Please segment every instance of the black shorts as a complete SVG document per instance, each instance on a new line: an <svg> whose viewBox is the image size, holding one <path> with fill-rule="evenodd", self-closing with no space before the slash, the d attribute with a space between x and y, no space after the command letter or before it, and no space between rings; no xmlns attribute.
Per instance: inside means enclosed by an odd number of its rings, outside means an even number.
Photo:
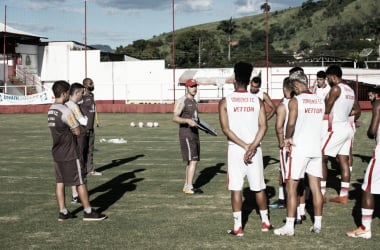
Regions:
<svg viewBox="0 0 380 250"><path fill-rule="evenodd" d="M56 182L58 183L62 183L66 186L74 186L81 185L86 183L85 174L83 165L79 159L74 160L62 162L55 162L55 170Z"/></svg>
<svg viewBox="0 0 380 250"><path fill-rule="evenodd" d="M199 137L182 137L184 138L180 138L180 145L181 147L182 157L184 161L199 161L200 159L200 144Z"/></svg>

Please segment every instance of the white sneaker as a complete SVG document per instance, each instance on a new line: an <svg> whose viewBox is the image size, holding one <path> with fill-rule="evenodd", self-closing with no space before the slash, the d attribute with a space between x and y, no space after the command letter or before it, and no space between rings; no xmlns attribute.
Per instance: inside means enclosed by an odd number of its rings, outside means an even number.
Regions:
<svg viewBox="0 0 380 250"><path fill-rule="evenodd" d="M274 234L276 235L283 236L293 236L294 234L294 228L290 228L285 225L282 227L274 230Z"/></svg>
<svg viewBox="0 0 380 250"><path fill-rule="evenodd" d="M346 235L350 237L358 238L362 238L369 239L371 238L371 230L364 230L366 229L362 226L361 226L356 229L352 231L347 232Z"/></svg>
<svg viewBox="0 0 380 250"><path fill-rule="evenodd" d="M319 227L314 227L313 225L310 229L310 232L318 234L321 233L321 228Z"/></svg>
<svg viewBox="0 0 380 250"><path fill-rule="evenodd" d="M102 176L102 173L100 172L94 171L92 171L88 173L88 175L93 176Z"/></svg>

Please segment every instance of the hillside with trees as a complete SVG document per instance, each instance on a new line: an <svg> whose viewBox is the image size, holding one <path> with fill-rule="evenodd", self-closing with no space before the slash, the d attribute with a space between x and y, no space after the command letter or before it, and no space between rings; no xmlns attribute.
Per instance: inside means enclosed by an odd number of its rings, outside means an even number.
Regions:
<svg viewBox="0 0 380 250"><path fill-rule="evenodd" d="M284 65L298 58L304 58L325 55L345 58L359 61L368 60L376 60L378 56L377 52L380 44L380 8L378 8L378 0L322 0L318 1L306 0L301 6L272 12L270 6L263 3L260 8L264 13L238 18L227 17L223 21L204 24L181 29L175 31L176 64L177 68L216 67L230 67L238 60L250 61L256 66L263 66L266 61L266 9L268 9L268 52L270 65ZM165 59L167 67L171 67L172 55L172 33L168 32L157 36L149 40L138 40L127 46L116 47L116 53L124 54L141 59ZM367 58L363 58L360 52L367 48L371 48L375 51Z"/></svg>

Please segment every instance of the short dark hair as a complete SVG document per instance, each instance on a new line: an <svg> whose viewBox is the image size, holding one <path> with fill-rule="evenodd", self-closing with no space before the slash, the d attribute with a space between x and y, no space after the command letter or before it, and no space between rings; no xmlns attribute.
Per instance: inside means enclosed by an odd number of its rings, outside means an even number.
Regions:
<svg viewBox="0 0 380 250"><path fill-rule="evenodd" d="M302 67L297 66L295 67L294 67L289 70L289 75L290 75L295 72L300 71L303 73L304 73L304 71Z"/></svg>
<svg viewBox="0 0 380 250"><path fill-rule="evenodd" d="M370 87L367 92L369 92L367 93L371 92L375 94L379 94L380 92L380 88L376 87Z"/></svg>
<svg viewBox="0 0 380 250"><path fill-rule="evenodd" d="M76 82L72 84L71 84L69 92L69 95L72 96L76 91L80 89L84 89L84 86L81 84Z"/></svg>
<svg viewBox="0 0 380 250"><path fill-rule="evenodd" d="M57 98L61 97L62 94L70 90L70 84L68 82L61 80L58 81L55 81L52 87L52 90L54 94L55 98Z"/></svg>
<svg viewBox="0 0 380 250"><path fill-rule="evenodd" d="M284 77L283 84L283 88L285 88L291 91L291 95L290 93L291 97L293 97L295 95L292 83L289 78L290 77L286 77L285 79Z"/></svg>
<svg viewBox="0 0 380 250"><path fill-rule="evenodd" d="M331 65L327 68L326 73L326 75L334 75L338 77L339 78L341 78L343 74L342 71L341 67L337 65Z"/></svg>
<svg viewBox="0 0 380 250"><path fill-rule="evenodd" d="M325 71L318 71L316 75L317 75L317 78L321 78L325 79L326 78L326 74Z"/></svg>
<svg viewBox="0 0 380 250"><path fill-rule="evenodd" d="M94 81L90 78L84 78L82 82L84 86L87 86L89 82L90 83Z"/></svg>
<svg viewBox="0 0 380 250"><path fill-rule="evenodd" d="M259 89L261 86L261 82L262 84L261 78L256 76L257 77L253 77L251 81L258 84L259 86L258 85Z"/></svg>
<svg viewBox="0 0 380 250"><path fill-rule="evenodd" d="M237 83L241 84L248 85L249 83L253 68L252 64L245 62L240 61L234 65L234 69L235 79Z"/></svg>

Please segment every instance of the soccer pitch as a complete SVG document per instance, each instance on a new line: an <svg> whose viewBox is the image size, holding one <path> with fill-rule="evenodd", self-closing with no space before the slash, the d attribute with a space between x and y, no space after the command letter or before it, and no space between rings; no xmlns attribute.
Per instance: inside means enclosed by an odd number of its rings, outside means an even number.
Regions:
<svg viewBox="0 0 380 250"><path fill-rule="evenodd" d="M233 224L230 202L230 194L226 187L226 138L221 132L217 114L200 114L201 118L217 129L218 136L214 137L200 131L201 139L201 159L196 172L195 181L205 194L191 196L182 193L185 165L181 159L178 137L178 125L171 121L172 114L119 114L99 113L99 126L95 131L96 140L94 158L97 170L102 172L103 176L89 176L88 183L91 205L110 217L102 222L82 222L83 212L81 207L70 203L70 188L65 189L67 206L78 218L58 223L58 211L54 193L55 183L51 153L51 139L46 114L0 114L2 144L0 162L0 249L255 249L376 249L380 238L379 213L377 212L372 223L372 240L346 238L345 232L356 228L360 218L361 191L360 187L375 141L367 139L366 134L372 113L363 113L355 137L353 152L354 160L348 205L325 203L321 234L313 234L308 231L312 223L308 212L307 220L295 227L295 237L277 236L272 232L261 232L261 225L253 193L244 187L243 215L246 220L244 237L238 238L226 234ZM262 144L269 202L277 200L278 180L278 151L274 128L275 117L269 121L267 133ZM328 198L336 195L339 184L339 172L329 164ZM286 209L270 209L270 218L274 227L282 227ZM160 127L129 127L131 122L158 122ZM128 142L120 144L107 142L121 138Z"/></svg>

